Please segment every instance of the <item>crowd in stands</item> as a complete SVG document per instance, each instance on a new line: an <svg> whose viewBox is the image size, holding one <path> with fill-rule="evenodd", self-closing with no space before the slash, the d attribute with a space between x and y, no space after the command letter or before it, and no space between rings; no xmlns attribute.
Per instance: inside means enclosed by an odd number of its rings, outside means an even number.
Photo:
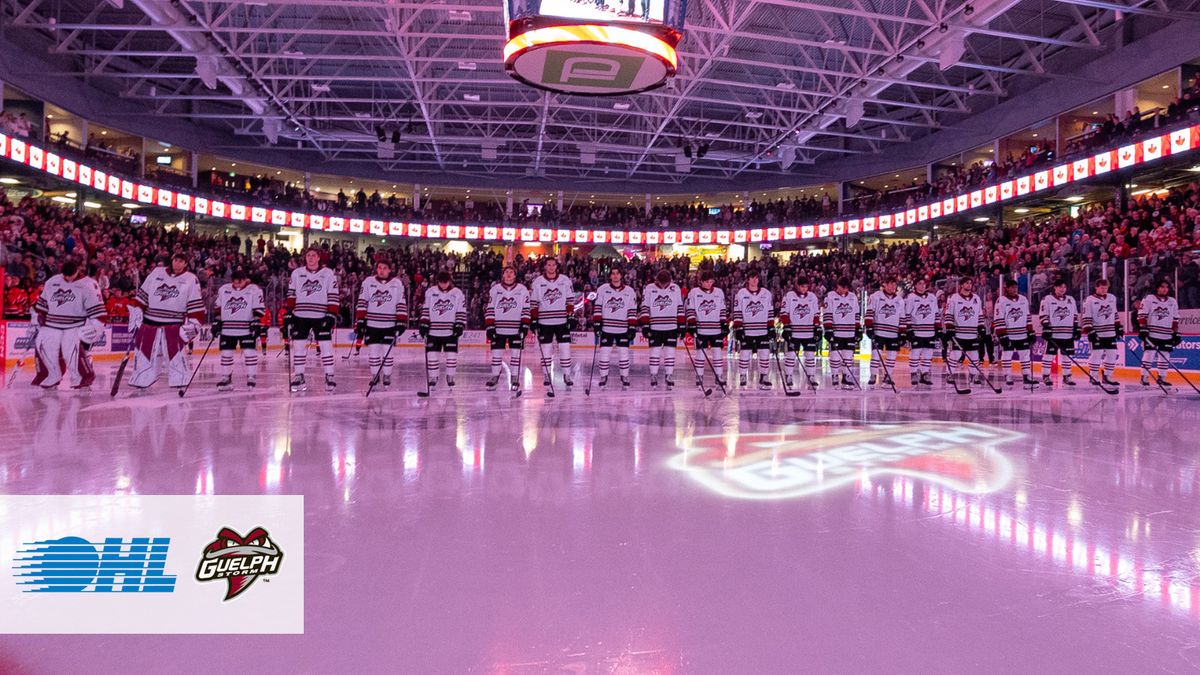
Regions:
<svg viewBox="0 0 1200 675"><path fill-rule="evenodd" d="M977 276L984 293L995 295L1002 275L1016 275L1022 292L1035 296L1047 292L1055 278L1064 277L1078 298L1091 291L1089 282L1102 274L1113 280L1113 291L1120 296L1128 286L1134 299L1145 294L1160 274L1178 277L1181 307L1200 307L1200 188L1195 184L1166 193L1136 197L1124 210L1111 203L1090 205L1075 217L1066 215L945 236L930 242L896 243L817 254L769 255L753 263L712 259L693 261L686 257L627 259L608 256L565 255L561 270L586 294L605 282L608 269L616 263L625 268L628 282L637 289L664 266L687 288L701 268L713 269L721 286L731 290L742 284L750 263L764 271L764 285L780 299L791 278L800 273L812 278L817 291L823 291L840 275L850 278L854 291L873 289L886 274L909 280L923 276L938 285L965 275ZM93 214L80 215L53 202L26 198L14 204L0 191L0 265L5 270L4 313L7 318L25 319L45 280L55 273L65 256L80 258L98 283L115 321L127 316L128 299L157 261L179 250L188 254L209 303L237 266L246 268L266 292L268 304L277 309L285 294L287 279L302 258L262 234L189 234L175 228L139 226ZM325 242L320 245L322 262L338 274L343 295L345 325L362 279L373 273L373 260L384 255L395 263L415 304L437 270L451 269L468 297L471 326L480 324L488 288L499 276L505 260L499 251L482 246L465 255L452 254L430 244L358 249L357 242ZM511 261L524 283L531 283L540 268L538 258L517 255Z"/></svg>
<svg viewBox="0 0 1200 675"><path fill-rule="evenodd" d="M0 133L4 133L13 136L24 138L28 138L32 130L32 125L26 113L22 112L15 114L9 111L5 110L0 112Z"/></svg>

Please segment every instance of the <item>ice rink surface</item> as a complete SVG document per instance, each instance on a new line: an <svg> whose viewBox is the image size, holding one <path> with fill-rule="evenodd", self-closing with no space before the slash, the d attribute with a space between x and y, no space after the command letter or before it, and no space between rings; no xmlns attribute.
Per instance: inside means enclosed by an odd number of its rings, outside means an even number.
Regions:
<svg viewBox="0 0 1200 675"><path fill-rule="evenodd" d="M582 392L590 352L576 351L583 372L574 389L546 399L539 374L525 369L525 396L485 391L485 352L465 350L456 389L418 400L420 352L404 349L393 387L365 399L366 361L338 362L338 393L287 393L285 361L268 355L256 392L246 392L238 364L237 391L217 394L208 365L185 400L161 384L149 394L107 396L115 364L104 363L94 392L36 392L26 374L0 395L0 491L16 494L299 494L305 495L305 634L301 636L0 636L0 672L520 673L1003 672L1193 672L1200 668L1200 399L1180 387L1170 396L1129 383L1113 398L1083 383L1071 391L954 394L950 388L911 393L901 365L902 392L818 392L787 399L779 388L702 396L683 367L673 393L648 389L643 353L636 353L632 389Z"/></svg>

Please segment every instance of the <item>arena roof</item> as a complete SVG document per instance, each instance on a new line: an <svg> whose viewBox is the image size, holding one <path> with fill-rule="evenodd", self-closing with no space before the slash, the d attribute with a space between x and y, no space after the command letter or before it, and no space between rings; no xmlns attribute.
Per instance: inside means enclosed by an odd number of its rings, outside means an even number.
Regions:
<svg viewBox="0 0 1200 675"><path fill-rule="evenodd" d="M204 150L244 157L260 152L290 155L293 165L331 166L360 175L495 184L542 178L558 184L657 184L654 190L720 181L753 184L766 177L809 175L827 163L888 152L940 129L964 125L975 115L1046 83L1073 82L1084 65L1176 22L1196 27L1198 0L982 0L939 2L928 0L690 0L678 76L661 90L621 97L592 98L542 92L507 77L500 59L504 35L502 6L495 0L410 1L378 0L0 0L6 40L48 51L41 77L60 86L73 82L137 105L131 129L173 120L222 134L223 143ZM380 159L380 133L388 144L398 132L394 158Z"/></svg>

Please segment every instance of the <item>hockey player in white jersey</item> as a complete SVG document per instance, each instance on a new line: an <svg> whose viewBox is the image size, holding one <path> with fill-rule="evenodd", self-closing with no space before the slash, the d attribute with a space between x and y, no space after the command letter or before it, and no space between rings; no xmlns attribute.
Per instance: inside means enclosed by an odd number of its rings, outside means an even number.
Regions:
<svg viewBox="0 0 1200 675"><path fill-rule="evenodd" d="M457 364L458 342L465 328L466 318L466 303L462 291L454 286L451 273L445 269L435 275L435 285L425 291L419 323L419 332L425 341L426 365L428 384L431 389L436 385L439 375L441 355L444 354L444 365L445 381L448 387L454 387Z"/></svg>
<svg viewBox="0 0 1200 675"><path fill-rule="evenodd" d="M307 354L307 344L310 336L316 341L324 373L327 392L337 387L334 378L334 356L332 338L338 312L340 308L340 295L337 278L333 270L321 266L319 250L311 247L304 255L305 265L294 270L291 275L286 297L289 317L285 320L291 329L292 378L290 385L291 391L298 391L306 388L304 373Z"/></svg>
<svg viewBox="0 0 1200 675"><path fill-rule="evenodd" d="M948 360L951 378L959 372L968 370L967 366L972 362L976 367L975 372L970 372L970 382L982 385L982 378L979 372L982 342L987 338L981 299L974 292L974 283L972 279L964 276L960 280L957 291L947 298L943 322L944 328L950 335L950 346Z"/></svg>
<svg viewBox="0 0 1200 675"><path fill-rule="evenodd" d="M822 328L820 303L816 295L810 291L809 280L801 275L794 279L793 288L785 294L780 311L779 322L782 327L782 337L788 351L785 360L785 380L789 390L793 385L793 375L800 360L797 355L803 350L803 360L802 371L809 388L816 389L818 385L816 358L818 354Z"/></svg>
<svg viewBox="0 0 1200 675"><path fill-rule="evenodd" d="M189 375L184 346L199 334L200 324L204 317L204 307L197 278L187 270L187 258L179 252L170 259L170 267L158 266L147 275L129 308L129 328L134 334L135 362L128 384L139 389L145 389L156 381L162 368L166 367L169 387L184 387Z"/></svg>
<svg viewBox="0 0 1200 675"><path fill-rule="evenodd" d="M1013 386L1012 369L1014 358L1019 362L1024 386L1035 388L1037 383L1032 374L1031 354L1030 350L1033 339L1033 326L1028 299L1019 294L1017 280L1009 279L1004 283L1003 294L996 304L993 321L993 328L999 342L1006 386Z"/></svg>
<svg viewBox="0 0 1200 675"><path fill-rule="evenodd" d="M1042 365L1043 385L1051 386L1051 368L1054 360L1059 353L1065 354L1059 363L1063 373L1063 385L1075 386L1071 373L1071 361L1066 357L1073 357L1075 344L1080 335L1076 299L1066 294L1067 286L1065 279L1058 278L1053 282L1053 293L1042 298L1039 313L1045 349Z"/></svg>
<svg viewBox="0 0 1200 675"><path fill-rule="evenodd" d="M219 392L232 390L232 373L237 347L241 348L245 365L248 387L255 388L259 354L255 347L257 332L261 327L261 318L266 312L261 288L250 282L248 273L240 267L233 271L230 283L222 285L218 290L211 332L219 339L220 370L221 378L216 386Z"/></svg>
<svg viewBox="0 0 1200 675"><path fill-rule="evenodd" d="M748 387L747 379L752 355L758 356L759 389L769 389L771 385L768 378L770 366L770 327L774 322L774 310L772 294L760 285L760 275L757 269L751 269L748 273L745 285L737 291L734 298L733 313L733 327L735 339L739 346L739 386Z"/></svg>
<svg viewBox="0 0 1200 675"><path fill-rule="evenodd" d="M892 375L895 370L896 359L902 343L901 330L905 308L904 298L897 293L897 281L895 277L884 277L881 289L873 293L868 299L864 322L864 327L872 348L869 385L874 386L879 381L881 365L883 365L882 380L883 385L894 385Z"/></svg>
<svg viewBox="0 0 1200 675"><path fill-rule="evenodd" d="M1115 368L1117 360L1117 341L1123 337L1123 327L1120 320L1116 297L1108 292L1110 285L1107 279L1102 278L1095 282L1094 293L1085 299L1082 310L1081 321L1081 330L1090 343L1089 370L1093 386L1107 385L1119 387L1119 383L1110 377Z"/></svg>
<svg viewBox="0 0 1200 675"><path fill-rule="evenodd" d="M686 319L688 331L692 333L699 356L695 364L698 385L703 389L703 363L710 363L719 387L724 387L725 354L723 347L724 340L728 332L728 309L725 295L722 289L715 286L715 276L711 270L702 270L698 276L699 285L690 291L686 299Z"/></svg>
<svg viewBox="0 0 1200 675"><path fill-rule="evenodd" d="M835 389L840 385L845 389L853 389L859 387L854 356L861 338L860 305L857 296L850 292L850 281L843 276L835 282L835 288L827 294L823 302L825 336L829 345L829 364L832 375L832 385Z"/></svg>
<svg viewBox="0 0 1200 675"><path fill-rule="evenodd" d="M679 332L685 321L682 294L679 286L672 282L670 272L664 269L657 272L654 283L649 284L643 288L639 320L643 333L649 343L649 366L651 387L657 387L659 369L663 369L665 387L670 390L674 385L673 375Z"/></svg>
<svg viewBox="0 0 1200 675"><path fill-rule="evenodd" d="M1180 343L1179 322L1179 312L1177 300L1170 295L1170 282L1162 278L1155 287L1155 292L1142 300L1137 315L1138 319L1139 337L1143 345L1141 384L1148 387L1150 383L1149 377L1152 373L1159 384L1165 388L1172 386L1165 377L1170 372L1170 357L1174 347Z"/></svg>
<svg viewBox="0 0 1200 675"><path fill-rule="evenodd" d="M932 386L931 365L934 349L942 329L941 316L937 297L928 291L928 281L923 278L919 278L914 282L913 289L905 298L905 315L903 325L910 347L909 369L911 386L915 387L919 385Z"/></svg>
<svg viewBox="0 0 1200 675"><path fill-rule="evenodd" d="M573 387L571 345L571 332L575 326L575 311L581 305L577 301L577 295L570 280L558 272L559 262L554 258L547 258L543 266L543 274L534 279L530 292L530 318L534 331L537 336L544 378L544 385L549 386L551 382L555 348L557 343L558 360L565 386Z"/></svg>
<svg viewBox="0 0 1200 675"><path fill-rule="evenodd" d="M518 281L514 267L507 266L502 270L501 281L491 287L484 320L491 358L491 375L486 384L487 389L492 390L497 386L501 373L502 365L508 350L512 349L509 365L511 391L517 391L520 387L521 352L530 324L530 291Z"/></svg>
<svg viewBox="0 0 1200 675"><path fill-rule="evenodd" d="M33 309L34 323L37 327L35 357L37 372L33 384L48 389L58 387L65 371L70 386L75 389L87 388L94 380L94 371L88 349L103 336L103 324L106 314L98 285L94 280L81 273L78 262L73 258L67 258L61 265L60 273L47 280Z"/></svg>
<svg viewBox="0 0 1200 675"><path fill-rule="evenodd" d="M390 387L394 361L390 352L399 336L408 325L408 308L405 289L402 281L394 275L391 263L387 258L378 258L375 265L375 274L363 280L355 309L355 332L367 350L368 366L372 374L372 384Z"/></svg>
<svg viewBox="0 0 1200 675"><path fill-rule="evenodd" d="M623 282L623 274L619 268L614 267L609 273L610 281L597 289L593 309L593 324L597 337L600 376L598 384L602 388L606 386L612 350L616 348L622 388L629 388L630 347L637 325L637 299L635 291Z"/></svg>

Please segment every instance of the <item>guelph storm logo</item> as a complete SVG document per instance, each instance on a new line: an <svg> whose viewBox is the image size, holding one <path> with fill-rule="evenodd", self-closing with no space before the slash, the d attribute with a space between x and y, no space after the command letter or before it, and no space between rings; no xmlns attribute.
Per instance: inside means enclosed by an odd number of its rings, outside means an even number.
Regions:
<svg viewBox="0 0 1200 675"><path fill-rule="evenodd" d="M235 315L245 310L248 306L248 301L244 298L239 296L229 297L225 305L224 313L229 316Z"/></svg>
<svg viewBox="0 0 1200 675"><path fill-rule="evenodd" d="M180 294L179 288L172 284L162 283L154 291L154 295L161 301L177 298Z"/></svg>
<svg viewBox="0 0 1200 675"><path fill-rule="evenodd" d="M54 291L51 298L57 307L60 307L65 304L72 302L76 299L74 292L66 288L61 288Z"/></svg>
<svg viewBox="0 0 1200 675"><path fill-rule="evenodd" d="M547 304L553 304L562 299L563 295L560 289L551 287L544 290L541 300Z"/></svg>
<svg viewBox="0 0 1200 675"><path fill-rule="evenodd" d="M371 303L378 307L382 306L388 303L392 300L392 294L387 289L377 289L371 294L370 303Z"/></svg>
<svg viewBox="0 0 1200 675"><path fill-rule="evenodd" d="M223 579L229 582L224 600L228 601L238 596L250 587L259 577L278 573L284 553L271 539L267 531L261 527L256 527L243 537L229 527L223 527L212 542L205 547L196 575L197 580L203 582Z"/></svg>
<svg viewBox="0 0 1200 675"><path fill-rule="evenodd" d="M315 279L306 279L301 286L301 292L306 295L310 295L318 293L322 287L321 280L313 278Z"/></svg>
<svg viewBox="0 0 1200 675"><path fill-rule="evenodd" d="M497 303L497 307L500 313L507 313L516 309L518 305L518 302L516 298L512 296L502 296Z"/></svg>
<svg viewBox="0 0 1200 675"><path fill-rule="evenodd" d="M669 308L673 303L672 298L666 295L659 295L654 297L653 301L653 305L655 309L660 311Z"/></svg>

